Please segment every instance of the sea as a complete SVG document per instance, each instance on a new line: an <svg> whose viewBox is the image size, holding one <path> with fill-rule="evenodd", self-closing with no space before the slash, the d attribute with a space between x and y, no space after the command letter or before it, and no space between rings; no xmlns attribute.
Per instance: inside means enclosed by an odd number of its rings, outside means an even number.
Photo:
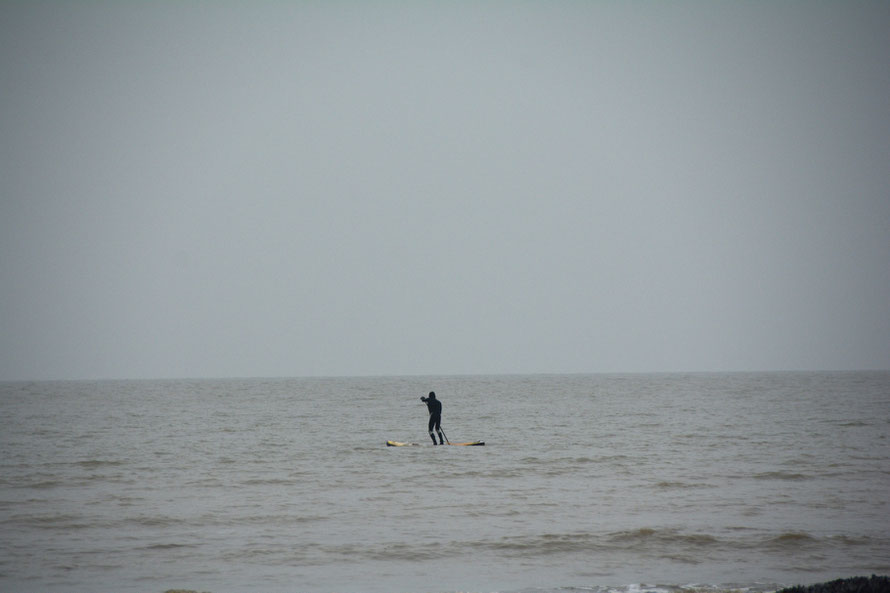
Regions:
<svg viewBox="0 0 890 593"><path fill-rule="evenodd" d="M501 592L510 593L774 591L782 587L890 571L890 372L803 372L146 380L0 383L0 592L162 592L179 589L216 593L384 593ZM428 411L419 398L434 390L443 404L442 427L450 442L483 440L485 447L432 446L427 430ZM417 442L417 447L386 447L386 440Z"/></svg>

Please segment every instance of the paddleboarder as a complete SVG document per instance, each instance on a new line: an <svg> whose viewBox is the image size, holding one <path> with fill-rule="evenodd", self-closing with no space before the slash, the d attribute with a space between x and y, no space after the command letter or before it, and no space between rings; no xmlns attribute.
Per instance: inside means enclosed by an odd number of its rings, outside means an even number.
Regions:
<svg viewBox="0 0 890 593"><path fill-rule="evenodd" d="M431 391L428 397L421 397L420 400L427 404L430 415L429 419L428 430L434 445L437 445L434 430L438 433L439 439L438 445L444 445L443 434L440 426L441 420L442 403L436 397L435 393Z"/></svg>

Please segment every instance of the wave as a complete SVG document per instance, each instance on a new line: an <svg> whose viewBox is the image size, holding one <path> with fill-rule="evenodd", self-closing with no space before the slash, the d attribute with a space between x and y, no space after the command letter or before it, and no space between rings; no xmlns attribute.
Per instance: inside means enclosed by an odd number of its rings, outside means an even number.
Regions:
<svg viewBox="0 0 890 593"><path fill-rule="evenodd" d="M859 546L875 544L870 539L844 536L817 537L805 532L791 532L742 538L720 537L707 533L644 527L602 534L586 532L548 533L471 541L453 542L402 543L384 542L369 544L351 544L323 547L323 553L353 560L373 560L427 562L465 554L469 550L475 553L486 553L508 558L558 557L568 555L588 555L620 552L690 564L706 563L713 555L760 549L769 553L784 553L829 546Z"/></svg>
<svg viewBox="0 0 890 593"><path fill-rule="evenodd" d="M644 546L671 546L700 547L711 547L721 542L716 538L708 534L695 533L687 534L674 529L663 529L641 528L634 530L615 532L607 536L607 541L611 544L626 548Z"/></svg>
<svg viewBox="0 0 890 593"><path fill-rule="evenodd" d="M143 548L136 548L139 549L149 551L163 551L174 550L184 548L195 548L200 547L196 544L165 543L163 544L154 544L142 547Z"/></svg>
<svg viewBox="0 0 890 593"><path fill-rule="evenodd" d="M841 546L860 546L869 545L873 542L872 538L865 536L834 535L829 537L828 540L833 544Z"/></svg>
<svg viewBox="0 0 890 593"><path fill-rule="evenodd" d="M130 519L131 522L139 526L148 527L166 527L181 524L181 521L173 517L157 516L140 516L138 517L134 517Z"/></svg>
<svg viewBox="0 0 890 593"><path fill-rule="evenodd" d="M829 547L865 546L877 545L873 538L838 535L820 537L804 532L788 532L777 534L750 534L746 537L719 537L709 533L695 532L686 532L676 529L644 527L601 534L585 532L565 533L550 533L537 535L505 537L495 541L487 540L467 544L479 549L496 552L508 556L541 556L577 553L595 553L613 551L630 552L696 564L705 561L714 553L761 549L772 553Z"/></svg>
<svg viewBox="0 0 890 593"><path fill-rule="evenodd" d="M548 465L559 464L588 464L611 463L618 461L627 461L631 457L621 454L615 455L606 455L594 457L584 456L551 458L543 458L532 456L521 459L521 463L532 464Z"/></svg>
<svg viewBox="0 0 890 593"><path fill-rule="evenodd" d="M661 481L654 485L653 488L660 490L690 489L708 487L712 487L711 485L700 483L692 483L676 481Z"/></svg>
<svg viewBox="0 0 890 593"><path fill-rule="evenodd" d="M280 485L289 486L295 486L299 484L298 480L286 478L251 478L243 480L240 484L244 486Z"/></svg>
<svg viewBox="0 0 890 593"><path fill-rule="evenodd" d="M564 534L546 534L534 536L522 536L506 537L494 542L481 542L475 545L479 547L513 556L535 556L559 554L600 549L603 544L595 535L587 533L568 533Z"/></svg>
<svg viewBox="0 0 890 593"><path fill-rule="evenodd" d="M752 478L760 480L777 480L800 481L812 479L812 477L801 473L777 471L772 471L770 472L764 472L752 475Z"/></svg>
<svg viewBox="0 0 890 593"><path fill-rule="evenodd" d="M60 530L72 530L89 529L94 527L99 523L94 519L89 519L80 515L65 513L57 514L16 514L0 519L0 525L6 525L33 529Z"/></svg>
<svg viewBox="0 0 890 593"><path fill-rule="evenodd" d="M443 471L441 474L443 479L460 478L484 478L488 479L505 478L512 478L524 476L525 472L520 468L502 468L498 469L492 469L470 470L458 472L451 472Z"/></svg>
<svg viewBox="0 0 890 593"><path fill-rule="evenodd" d="M798 551L802 549L811 549L825 547L839 548L875 545L883 547L887 546L887 541L880 541L868 536L835 535L825 536L818 536L805 532L786 532L776 536L770 537L759 543L760 546L773 552L790 551Z"/></svg>
<svg viewBox="0 0 890 593"><path fill-rule="evenodd" d="M584 532L568 533L550 533L538 535L506 537L496 541L483 541L472 544L476 547L510 556L542 556L581 553L592 553L616 550L645 552L677 555L680 550L688 552L709 550L720 542L716 538L708 534L693 533L689 534L669 529L640 528L631 530L602 534Z"/></svg>
<svg viewBox="0 0 890 593"><path fill-rule="evenodd" d="M768 543L781 544L799 544L817 540L811 535L804 532L787 532L770 539Z"/></svg>
<svg viewBox="0 0 890 593"><path fill-rule="evenodd" d="M41 489L51 489L60 487L67 484L62 480L48 479L32 482L25 482L12 486L16 488Z"/></svg>
<svg viewBox="0 0 890 593"><path fill-rule="evenodd" d="M352 562L363 561L383 561L387 562L404 561L423 563L461 555L466 551L452 544L434 541L421 544L415 543L393 542L370 544L357 544L321 545L312 548L311 553L304 550L302 562L311 563L314 559L322 562L321 558L329 558L325 562L330 562L329 557L340 558L344 561Z"/></svg>
<svg viewBox="0 0 890 593"><path fill-rule="evenodd" d="M84 460L76 462L73 464L84 469L96 469L104 467L124 466L126 462L117 460L92 459L90 460Z"/></svg>

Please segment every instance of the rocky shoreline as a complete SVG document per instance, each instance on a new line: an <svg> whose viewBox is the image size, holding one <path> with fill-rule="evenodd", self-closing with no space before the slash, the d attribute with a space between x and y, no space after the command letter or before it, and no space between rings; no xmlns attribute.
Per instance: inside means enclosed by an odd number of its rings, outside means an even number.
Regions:
<svg viewBox="0 0 890 593"><path fill-rule="evenodd" d="M836 580L828 582L804 586L800 585L780 590L778 593L890 593L890 577L873 575L870 577L854 577Z"/></svg>

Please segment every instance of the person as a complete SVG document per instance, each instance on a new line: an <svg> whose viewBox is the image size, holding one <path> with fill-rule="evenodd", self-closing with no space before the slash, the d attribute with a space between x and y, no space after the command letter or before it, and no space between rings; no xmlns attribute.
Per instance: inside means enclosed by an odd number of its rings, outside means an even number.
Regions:
<svg viewBox="0 0 890 593"><path fill-rule="evenodd" d="M426 403L430 414L428 428L429 433L434 445L437 445L434 430L438 433L439 439L438 445L444 445L443 434L440 426L441 420L442 403L436 397L435 393L431 391L428 397L421 397L421 401Z"/></svg>

